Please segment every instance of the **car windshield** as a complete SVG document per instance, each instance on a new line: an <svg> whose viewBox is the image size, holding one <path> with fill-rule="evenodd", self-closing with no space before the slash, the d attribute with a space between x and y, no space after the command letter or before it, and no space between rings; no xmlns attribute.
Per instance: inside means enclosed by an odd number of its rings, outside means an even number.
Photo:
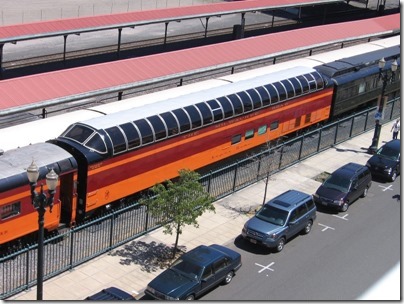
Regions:
<svg viewBox="0 0 404 304"><path fill-rule="evenodd" d="M189 261L181 259L178 259L178 260L174 262L170 268L175 271L179 272L184 275L194 280L195 280L199 277L202 272L202 268L199 266L189 262Z"/></svg>
<svg viewBox="0 0 404 304"><path fill-rule="evenodd" d="M283 226L285 223L287 218L288 212L269 205L265 205L256 213L256 217L262 220L276 225Z"/></svg>
<svg viewBox="0 0 404 304"><path fill-rule="evenodd" d="M399 151L397 151L393 149L392 148L387 146L383 146L377 151L377 155L384 158L396 161L398 158Z"/></svg>
<svg viewBox="0 0 404 304"><path fill-rule="evenodd" d="M349 191L351 181L347 178L346 177L335 174L336 175L331 175L324 181L323 186L329 189L332 189L346 193Z"/></svg>

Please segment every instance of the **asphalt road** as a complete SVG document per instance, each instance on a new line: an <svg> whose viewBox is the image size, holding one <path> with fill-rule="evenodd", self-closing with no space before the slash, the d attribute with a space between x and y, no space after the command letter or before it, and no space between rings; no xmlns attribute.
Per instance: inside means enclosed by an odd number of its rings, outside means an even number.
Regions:
<svg viewBox="0 0 404 304"><path fill-rule="evenodd" d="M285 249L279 253L273 253L266 249L254 246L238 237L229 247L241 253L243 265L230 284L216 288L201 298L201 300L348 300L356 300L379 279L400 261L400 245L401 241L400 228L401 205L400 200L400 177L393 183L383 183L373 182L367 197L358 200L351 205L346 213L334 213L323 210L317 211L317 219L310 234L298 236L285 245Z"/></svg>

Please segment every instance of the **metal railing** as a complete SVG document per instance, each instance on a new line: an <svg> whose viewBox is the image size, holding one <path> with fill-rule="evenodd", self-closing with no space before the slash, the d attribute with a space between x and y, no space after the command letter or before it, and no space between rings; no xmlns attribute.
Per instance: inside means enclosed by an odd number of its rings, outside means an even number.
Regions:
<svg viewBox="0 0 404 304"><path fill-rule="evenodd" d="M373 108L319 128L281 144L276 145L254 155L215 171L201 177L200 181L212 196L218 199L226 196L309 157L340 143L374 128L374 116L377 108ZM131 205L120 209L71 229L67 230L45 240L44 253L44 279L48 279L57 275L138 237L160 227L158 219L152 218L146 207L135 202ZM0 257L0 299L4 299L36 285L37 269L37 244L32 244L23 249L9 255ZM388 103L385 109L385 116L381 123L385 123L399 117L401 108L400 99L396 98Z"/></svg>

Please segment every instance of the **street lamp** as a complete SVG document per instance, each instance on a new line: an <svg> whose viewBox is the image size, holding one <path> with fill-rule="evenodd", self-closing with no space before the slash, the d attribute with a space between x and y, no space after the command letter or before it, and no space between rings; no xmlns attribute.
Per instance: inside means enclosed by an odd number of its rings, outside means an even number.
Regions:
<svg viewBox="0 0 404 304"><path fill-rule="evenodd" d="M38 234L38 247L37 270L37 300L42 300L43 296L43 280L44 242L44 217L47 206L50 212L52 211L54 194L55 194L58 181L58 176L52 168L46 176L46 183L48 190L49 197L44 193L43 188L43 184L40 185L40 193L36 192L37 181L39 177L39 170L36 164L32 161L31 165L27 169L27 174L30 185L31 191L31 196L33 207L37 210L38 214L38 223L39 227Z"/></svg>
<svg viewBox="0 0 404 304"><path fill-rule="evenodd" d="M388 82L394 81L395 77L395 73L397 69L398 65L396 58L391 64L391 75L388 74L388 70L384 70L386 63L385 59L381 58L378 63L379 69L379 74L378 79L382 81L382 91L381 93L377 111L375 115L375 128L371 146L368 149L369 153L374 154L376 151L378 146L381 130L381 125L380 120L382 119L383 115L384 108L385 90Z"/></svg>

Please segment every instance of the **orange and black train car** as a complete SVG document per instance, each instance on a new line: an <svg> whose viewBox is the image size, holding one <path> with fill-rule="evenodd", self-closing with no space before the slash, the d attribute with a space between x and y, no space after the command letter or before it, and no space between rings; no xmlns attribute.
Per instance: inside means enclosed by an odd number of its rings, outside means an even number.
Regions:
<svg viewBox="0 0 404 304"><path fill-rule="evenodd" d="M44 183L45 174L52 169L60 176L53 209L45 214L45 229L52 232L62 224L70 227L82 221L90 215L112 204L161 182L176 177L180 168L195 170L269 142L283 136L342 115L348 111L376 105L382 84L377 61L384 55L387 69L394 65L398 67L395 78L386 85L386 94L397 96L400 92L400 43L398 38L398 45L370 52L365 47L357 54L336 61L318 65L318 60L307 59L298 62L313 61L306 65L296 65L291 61L283 68L283 63L268 67L265 73L250 71L253 77L241 78L234 82L222 81L217 85L204 89L202 83L200 89L190 93L179 87L175 98L163 98L158 101L134 98L129 108L104 115L98 110L100 116L71 124L61 135L54 139L7 151L0 155L0 248L10 242L35 233L37 229L37 214L31 203L31 195L26 170L33 158L40 169L39 183ZM331 54L324 54L325 61Z"/></svg>
<svg viewBox="0 0 404 304"><path fill-rule="evenodd" d="M236 83L231 83L209 90L186 95L73 124L59 137L53 142L72 154L78 163L78 200L77 219L105 205L169 179L176 177L180 169L186 168L195 170L263 144L284 135L328 119L332 101L332 87L327 87L321 75L313 69L305 67L297 67L285 71L261 76Z"/></svg>

